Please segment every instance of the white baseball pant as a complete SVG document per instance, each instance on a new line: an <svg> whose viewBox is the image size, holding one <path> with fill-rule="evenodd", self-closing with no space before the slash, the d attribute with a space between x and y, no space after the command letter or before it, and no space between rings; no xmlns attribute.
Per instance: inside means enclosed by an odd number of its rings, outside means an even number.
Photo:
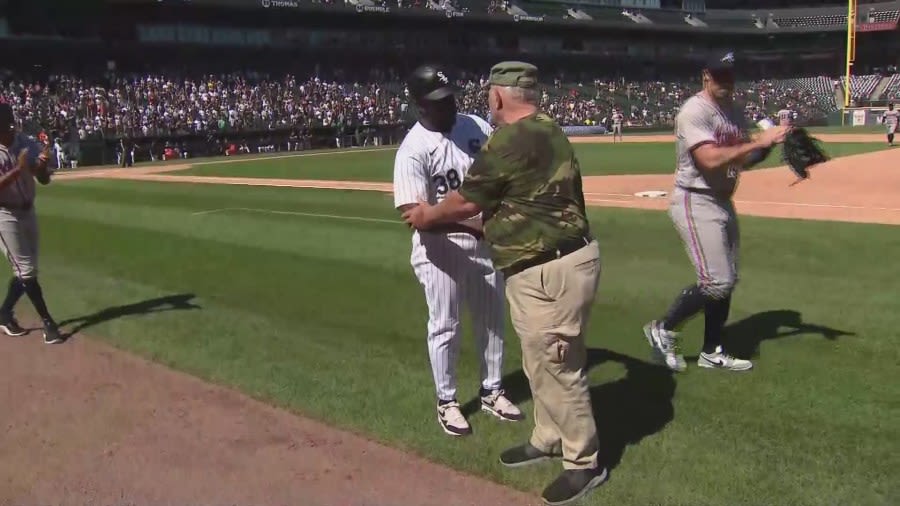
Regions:
<svg viewBox="0 0 900 506"><path fill-rule="evenodd" d="M483 388L489 390L500 389L504 346L505 304L503 275L493 269L487 244L466 233L438 233L420 232L413 235L411 262L415 274L424 290L428 307L427 344L437 395L440 400L455 400L457 392L456 364L459 354L461 335L460 315L461 303L464 299L472 317L473 331L480 360L480 376Z"/></svg>

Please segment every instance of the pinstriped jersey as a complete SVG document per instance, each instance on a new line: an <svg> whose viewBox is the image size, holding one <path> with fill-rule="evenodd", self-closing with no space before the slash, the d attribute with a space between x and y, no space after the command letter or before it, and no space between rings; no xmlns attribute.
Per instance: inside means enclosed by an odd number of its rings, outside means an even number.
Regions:
<svg viewBox="0 0 900 506"><path fill-rule="evenodd" d="M395 158L394 175L394 201L397 208L407 204L416 204L420 200L424 200L433 205L443 200L449 192L457 190L461 185L472 163L473 159L492 132L491 126L484 120L474 115L458 114L456 121L449 134L431 131L417 122L411 129L399 147ZM477 215L461 223L477 229L481 229L481 216ZM413 236L420 235L417 230Z"/></svg>
<svg viewBox="0 0 900 506"><path fill-rule="evenodd" d="M0 190L0 207L7 206L18 206L33 203L36 193L36 185L33 176L20 175L10 185ZM37 156L40 152L40 144L19 133L10 147L0 145L0 174L7 174L16 167L18 153L23 149L29 149L29 160L32 165L36 163Z"/></svg>
<svg viewBox="0 0 900 506"><path fill-rule="evenodd" d="M394 195L395 207L416 203L421 199L433 204L439 203L449 192L459 188L476 155L492 132L490 125L484 120L474 115L458 114L456 122L448 135L428 130L417 121L399 147L395 158L394 175Z"/></svg>

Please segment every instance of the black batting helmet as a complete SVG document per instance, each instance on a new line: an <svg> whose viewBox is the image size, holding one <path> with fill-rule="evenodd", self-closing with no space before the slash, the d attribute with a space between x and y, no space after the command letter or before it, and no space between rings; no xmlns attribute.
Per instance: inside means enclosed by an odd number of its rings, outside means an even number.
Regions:
<svg viewBox="0 0 900 506"><path fill-rule="evenodd" d="M430 101L441 100L456 93L456 89L451 82L449 75L442 66L426 64L415 69L409 78L408 82L408 86L411 96L417 100L426 100Z"/></svg>

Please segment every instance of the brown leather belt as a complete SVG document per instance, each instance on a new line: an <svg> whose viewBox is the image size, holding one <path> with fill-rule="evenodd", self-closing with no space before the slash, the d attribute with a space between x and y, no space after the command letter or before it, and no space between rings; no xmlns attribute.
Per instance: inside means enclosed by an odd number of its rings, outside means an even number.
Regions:
<svg viewBox="0 0 900 506"><path fill-rule="evenodd" d="M544 252L535 257L520 261L503 270L504 277L508 278L529 268L543 264L563 257L583 248L592 242L593 238L589 235L568 240L558 245L556 249Z"/></svg>

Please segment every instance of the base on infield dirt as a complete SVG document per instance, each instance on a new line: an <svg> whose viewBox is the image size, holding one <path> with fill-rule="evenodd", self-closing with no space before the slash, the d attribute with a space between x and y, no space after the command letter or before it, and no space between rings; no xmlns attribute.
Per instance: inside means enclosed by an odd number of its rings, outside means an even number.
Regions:
<svg viewBox="0 0 900 506"><path fill-rule="evenodd" d="M633 194L637 197L650 198L662 198L667 196L669 192L658 190L648 190L646 191L640 191Z"/></svg>
<svg viewBox="0 0 900 506"><path fill-rule="evenodd" d="M6 373L1 405L14 408L0 411L0 423L4 428L5 457L0 463L0 474L6 477L0 492L0 504L296 504L299 496L307 506L416 504L425 506L472 505L472 496L489 505L538 505L539 499L428 461L272 407L225 388L219 387L120 351L82 335L59 346L47 347L37 338L0 338L0 366Z"/></svg>

